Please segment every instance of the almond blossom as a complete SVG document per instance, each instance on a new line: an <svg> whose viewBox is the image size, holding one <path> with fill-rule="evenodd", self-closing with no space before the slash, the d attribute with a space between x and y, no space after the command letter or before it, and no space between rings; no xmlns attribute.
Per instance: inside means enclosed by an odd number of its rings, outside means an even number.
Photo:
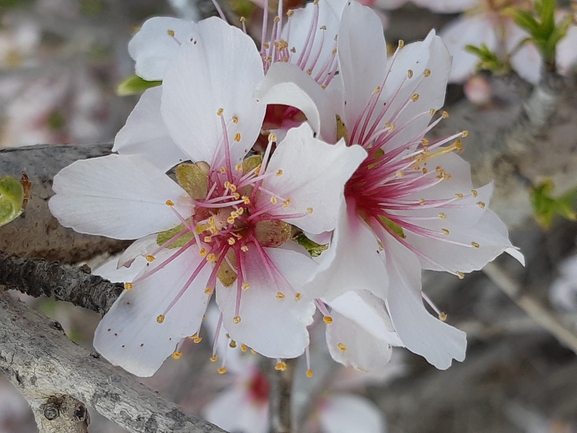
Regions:
<svg viewBox="0 0 577 433"><path fill-rule="evenodd" d="M198 333L206 307L214 293L223 318L223 326L232 338L269 357L287 358L299 356L308 344L307 328L315 310L313 301L303 299L300 289L317 267L306 251L292 240L292 226L315 234L334 229L342 199L344 184L367 154L360 146L346 146L344 140L334 146L314 139L308 124L291 130L282 142L270 133L265 153L245 158L260 132L265 108L252 97L252 91L263 75L261 59L250 37L216 18L203 21L196 26L196 36L182 43L176 56L167 66L160 91L160 113L164 129L171 140L167 148L173 162L164 160L161 167L152 163L150 154L157 146L143 147L139 153L114 155L77 162L62 170L54 179L55 196L50 201L50 209L63 225L84 233L102 235L119 239L138 239L120 259L119 266L128 265L138 256L144 256L149 264L135 279L125 285L126 289L100 323L95 336L94 347L111 362L141 376L151 376L175 349L181 339ZM174 169L177 183L165 174L166 168L184 157L193 162L180 164Z"/></svg>
<svg viewBox="0 0 577 433"><path fill-rule="evenodd" d="M431 116L443 105L446 84L451 67L450 56L440 38L431 32L424 41L402 46L388 60L381 23L372 10L350 1L343 12L338 41L339 75L340 88L330 94L316 91L313 96L303 91L296 105L311 119L320 118L319 124L311 123L323 137L344 137L350 145L359 143L369 154L345 186L346 205L342 205L339 221L329 249L321 258L318 275L306 291L308 297L317 298L317 305L326 316L328 345L333 358L344 364L368 371L383 365L389 359L392 345L405 346L441 369L449 368L452 359L464 360L466 345L465 334L429 314L421 299L435 307L421 291L421 269L447 271L461 278L467 273L479 269L505 250L522 261L522 256L511 245L504 225L488 207L492 184L476 189L472 185L469 165L453 152L460 150L465 132L432 141L425 139L426 133L447 115L440 116L430 125ZM255 94L266 99L285 78L271 70ZM311 99L318 101L316 111L309 108ZM275 102L281 104L286 100L277 93ZM341 90L340 105L334 94ZM317 112L333 109L327 113L319 117ZM322 123L327 118L334 119L329 123Z"/></svg>

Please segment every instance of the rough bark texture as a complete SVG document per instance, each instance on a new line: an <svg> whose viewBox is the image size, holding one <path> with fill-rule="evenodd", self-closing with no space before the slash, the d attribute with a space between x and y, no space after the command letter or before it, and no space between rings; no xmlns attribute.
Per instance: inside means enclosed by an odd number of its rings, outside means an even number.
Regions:
<svg viewBox="0 0 577 433"><path fill-rule="evenodd" d="M33 399L26 396L31 404L40 433L88 433L89 416L85 405L72 397L65 395L55 395L47 398Z"/></svg>
<svg viewBox="0 0 577 433"><path fill-rule="evenodd" d="M0 176L9 175L19 179L23 171L27 174L32 184L31 196L25 211L19 218L0 228L0 250L10 254L44 258L50 260L74 263L86 260L104 252L113 253L123 249L130 243L106 238L79 234L70 229L62 227L50 213L48 207L48 199L54 195L52 188L52 179L60 170L77 160L101 156L111 153L111 144L92 145L42 145L19 148L0 149Z"/></svg>
<svg viewBox="0 0 577 433"><path fill-rule="evenodd" d="M176 404L168 402L152 391L136 381L130 374L115 368L96 354L91 353L71 342L62 331L61 326L3 292L0 296L0 371L25 394L37 393L46 397L68 395L88 405L109 419L132 432L154 433L161 432L224 433L222 429L192 416L185 415Z"/></svg>
<svg viewBox="0 0 577 433"><path fill-rule="evenodd" d="M0 251L0 287L4 286L7 290L17 290L34 297L39 297L43 295L58 301L67 301L71 303L103 314L107 312L123 290L123 284L112 283L98 276L90 274L90 270L87 266L79 267L50 262L40 259L10 256Z"/></svg>

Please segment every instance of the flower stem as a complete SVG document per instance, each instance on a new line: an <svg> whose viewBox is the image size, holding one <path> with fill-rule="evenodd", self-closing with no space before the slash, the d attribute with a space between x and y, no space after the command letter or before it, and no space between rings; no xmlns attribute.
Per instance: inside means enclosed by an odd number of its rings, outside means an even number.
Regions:
<svg viewBox="0 0 577 433"><path fill-rule="evenodd" d="M274 360L271 364L269 375L270 386L269 401L270 408L269 411L269 422L270 426L269 433L292 433L291 420L291 397L293 381L297 363L297 359L290 359L285 361L286 368L280 372L274 368L278 364Z"/></svg>

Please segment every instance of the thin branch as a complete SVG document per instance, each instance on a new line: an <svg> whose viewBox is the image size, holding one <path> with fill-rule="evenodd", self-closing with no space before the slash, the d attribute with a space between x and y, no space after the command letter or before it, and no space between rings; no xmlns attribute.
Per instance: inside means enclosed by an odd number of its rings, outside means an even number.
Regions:
<svg viewBox="0 0 577 433"><path fill-rule="evenodd" d="M577 335L574 330L561 320L556 313L548 309L540 302L527 293L524 293L520 284L507 275L496 263L489 263L483 269L484 273L492 280L494 284L498 287L532 318L543 327L577 354Z"/></svg>
<svg viewBox="0 0 577 433"><path fill-rule="evenodd" d="M123 288L122 284L112 283L98 276L90 274L90 269L86 266L78 268L73 266L50 262L40 259L10 256L0 251L0 287L4 286L7 290L17 290L34 297L46 296L57 301L68 301L75 305L104 314L108 311L114 302L122 292Z"/></svg>
<svg viewBox="0 0 577 433"><path fill-rule="evenodd" d="M21 302L13 299L8 293L0 292L0 370L18 388L27 392L36 392L45 396L69 395L93 408L101 414L131 432L146 433L166 432L211 433L227 433L221 429L207 422L183 413L176 404L167 401L135 380L130 374L114 367L94 353L90 353L85 349L71 342L62 331L59 324L50 320L40 313L31 309Z"/></svg>

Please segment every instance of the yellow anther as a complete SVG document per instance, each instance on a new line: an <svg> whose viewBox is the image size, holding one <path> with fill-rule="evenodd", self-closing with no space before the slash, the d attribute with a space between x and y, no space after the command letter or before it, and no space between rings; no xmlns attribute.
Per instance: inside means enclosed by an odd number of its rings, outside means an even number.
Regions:
<svg viewBox="0 0 577 433"><path fill-rule="evenodd" d="M413 70L409 69L407 72L408 78L410 79L412 78L414 74Z"/></svg>
<svg viewBox="0 0 577 433"><path fill-rule="evenodd" d="M198 334L196 333L194 334L193 335L188 337L188 338L193 340L198 337Z"/></svg>
<svg viewBox="0 0 577 433"><path fill-rule="evenodd" d="M219 108L217 111L217 115L220 116L222 115L224 110L223 108Z"/></svg>
<svg viewBox="0 0 577 433"><path fill-rule="evenodd" d="M254 349L250 349L251 354L256 355L257 353Z"/></svg>
<svg viewBox="0 0 577 433"><path fill-rule="evenodd" d="M432 107L429 111L430 116L433 116L436 112L437 111L433 108Z"/></svg>
<svg viewBox="0 0 577 433"><path fill-rule="evenodd" d="M282 175L283 174L283 170L282 169L278 169L275 174L277 177Z"/></svg>
<svg viewBox="0 0 577 433"><path fill-rule="evenodd" d="M212 237L210 236L206 236L203 238L204 242L209 243L212 241Z"/></svg>
<svg viewBox="0 0 577 433"><path fill-rule="evenodd" d="M285 297L285 295L281 292L277 292L276 297L278 299L284 299Z"/></svg>
<svg viewBox="0 0 577 433"><path fill-rule="evenodd" d="M459 279L463 279L465 275L464 274L463 272L457 271L456 274L457 275Z"/></svg>
<svg viewBox="0 0 577 433"><path fill-rule="evenodd" d="M242 290L247 290L250 286L250 284L246 282L244 282L241 286Z"/></svg>
<svg viewBox="0 0 577 433"><path fill-rule="evenodd" d="M426 199L420 199L419 202L420 206L424 206L426 201L424 200Z"/></svg>
<svg viewBox="0 0 577 433"><path fill-rule="evenodd" d="M217 355L213 355L210 359L211 362L216 362L218 358Z"/></svg>
<svg viewBox="0 0 577 433"><path fill-rule="evenodd" d="M229 216L227 219L227 221L229 224L233 224L235 222L235 218L233 216Z"/></svg>
<svg viewBox="0 0 577 433"><path fill-rule="evenodd" d="M321 87L323 90L326 89L327 86L324 84L322 84Z"/></svg>
<svg viewBox="0 0 577 433"><path fill-rule="evenodd" d="M232 120L234 124L238 124L239 122L239 118L237 116L233 116L232 119Z"/></svg>
<svg viewBox="0 0 577 433"><path fill-rule="evenodd" d="M283 205L284 208L286 208L290 205L291 201L290 197L289 199L284 200Z"/></svg>
<svg viewBox="0 0 577 433"><path fill-rule="evenodd" d="M222 166L223 167L220 167L219 171L223 174L227 173L227 171L226 167Z"/></svg>
<svg viewBox="0 0 577 433"><path fill-rule="evenodd" d="M236 212L237 217L243 214L244 212L244 208L239 208Z"/></svg>
<svg viewBox="0 0 577 433"><path fill-rule="evenodd" d="M439 315L439 319L444 322L445 321L447 320L447 314L443 312L442 311Z"/></svg>
<svg viewBox="0 0 577 433"><path fill-rule="evenodd" d="M240 16L240 21L241 23L245 23L246 21L246 19L243 15L241 18Z"/></svg>
<svg viewBox="0 0 577 433"><path fill-rule="evenodd" d="M422 171L423 174L427 174L428 173L428 169L427 168L423 168Z"/></svg>
<svg viewBox="0 0 577 433"><path fill-rule="evenodd" d="M234 137L234 141L236 142L240 142L241 140L241 134L237 132L238 133L235 133Z"/></svg>
<svg viewBox="0 0 577 433"><path fill-rule="evenodd" d="M469 133L468 130L464 130L463 132L462 130L461 137L465 138L467 137Z"/></svg>
<svg viewBox="0 0 577 433"><path fill-rule="evenodd" d="M278 362L275 366L275 370L280 371L285 371L287 367L287 364L285 362L281 361L282 362Z"/></svg>
<svg viewBox="0 0 577 433"><path fill-rule="evenodd" d="M156 319L157 323L163 323L165 319L165 316L163 315L158 315Z"/></svg>
<svg viewBox="0 0 577 433"><path fill-rule="evenodd" d="M396 172L396 176L397 178L401 178L404 177L404 172L401 170L400 170Z"/></svg>
<svg viewBox="0 0 577 433"><path fill-rule="evenodd" d="M325 324L327 324L328 325L333 323L333 318L330 316L324 316L323 320Z"/></svg>
<svg viewBox="0 0 577 433"><path fill-rule="evenodd" d="M167 201L165 202L167 206L171 206L171 207L175 205L173 201L169 200L165 200Z"/></svg>
<svg viewBox="0 0 577 433"><path fill-rule="evenodd" d="M280 21L280 17L279 16L275 16L274 18L274 22L277 23L281 22Z"/></svg>
<svg viewBox="0 0 577 433"><path fill-rule="evenodd" d="M277 140L276 134L272 133L271 132L268 136L268 141L271 142L276 142Z"/></svg>
<svg viewBox="0 0 577 433"><path fill-rule="evenodd" d="M379 94L381 91L382 90L380 86L377 86L373 92L373 94Z"/></svg>
<svg viewBox="0 0 577 433"><path fill-rule="evenodd" d="M193 337L193 341L195 344L199 344L202 340L202 337L195 337L194 339Z"/></svg>
<svg viewBox="0 0 577 433"><path fill-rule="evenodd" d="M471 245L476 249L480 248L480 247L479 243L473 241L472 243L471 241Z"/></svg>
<svg viewBox="0 0 577 433"><path fill-rule="evenodd" d="M250 204L250 199L249 197L245 195L246 196L242 196L242 198L244 202L244 204Z"/></svg>
<svg viewBox="0 0 577 433"><path fill-rule="evenodd" d="M441 115L443 119L447 119L449 116L448 112L446 111L442 111Z"/></svg>
<svg viewBox="0 0 577 433"><path fill-rule="evenodd" d="M424 146L428 146L429 142L429 140L425 138L424 137L421 141L421 144Z"/></svg>
<svg viewBox="0 0 577 433"><path fill-rule="evenodd" d="M214 253L211 253L207 255L206 258L207 261L212 262L216 261L216 257Z"/></svg>
<svg viewBox="0 0 577 433"><path fill-rule="evenodd" d="M405 40L400 39L398 42L398 48L403 48L405 44L404 41Z"/></svg>
<svg viewBox="0 0 577 433"><path fill-rule="evenodd" d="M273 195L270 199L271 203L273 204L277 204L277 198L274 196Z"/></svg>
<svg viewBox="0 0 577 433"><path fill-rule="evenodd" d="M248 350L248 346L245 344L241 344L240 348L242 352L246 352Z"/></svg>
<svg viewBox="0 0 577 433"><path fill-rule="evenodd" d="M227 371L226 367L222 367L217 370L219 375L220 373L221 375L226 373Z"/></svg>
<svg viewBox="0 0 577 433"><path fill-rule="evenodd" d="M439 218L444 219L448 218L446 217L448 216L444 213L440 213L438 214Z"/></svg>
<svg viewBox="0 0 577 433"><path fill-rule="evenodd" d="M301 299L302 298L302 294L299 292L298 291L295 295L294 299L297 301Z"/></svg>
<svg viewBox="0 0 577 433"><path fill-rule="evenodd" d="M343 352L347 350L347 348L344 344L340 343L338 343L337 346L342 352L343 350Z"/></svg>
<svg viewBox="0 0 577 433"><path fill-rule="evenodd" d="M312 207L308 207L307 209L307 213L310 214L314 213L313 212L313 208Z"/></svg>
<svg viewBox="0 0 577 433"><path fill-rule="evenodd" d="M455 196L459 199L463 199L464 197L465 196L461 193L456 193Z"/></svg>
<svg viewBox="0 0 577 433"><path fill-rule="evenodd" d="M241 317L239 316L234 316L233 319L233 323L235 324L239 324L241 321Z"/></svg>
<svg viewBox="0 0 577 433"><path fill-rule="evenodd" d="M245 245L241 247L241 249L243 252L247 252L249 250L248 246Z"/></svg>
<svg viewBox="0 0 577 433"><path fill-rule="evenodd" d="M237 343L233 340L231 340L229 344L229 347L234 348L238 347L237 346Z"/></svg>
<svg viewBox="0 0 577 433"><path fill-rule="evenodd" d="M264 44L263 42L263 47L267 49L270 48L270 44L266 42Z"/></svg>
<svg viewBox="0 0 577 433"><path fill-rule="evenodd" d="M306 72L308 75L312 75L312 69L307 69Z"/></svg>
<svg viewBox="0 0 577 433"><path fill-rule="evenodd" d="M205 294L209 295L213 293L213 288L209 286L210 287L206 287L204 291Z"/></svg>
<svg viewBox="0 0 577 433"><path fill-rule="evenodd" d="M235 168L236 171L241 172L243 171L243 168L241 163L240 163L236 165Z"/></svg>
<svg viewBox="0 0 577 433"><path fill-rule="evenodd" d="M419 94L416 93L411 96L411 100L414 102L418 101L419 97Z"/></svg>
<svg viewBox="0 0 577 433"><path fill-rule="evenodd" d="M174 37L175 35L175 34L174 30L170 29L167 30L167 35L171 37Z"/></svg>
<svg viewBox="0 0 577 433"><path fill-rule="evenodd" d="M129 282L125 282L127 283L124 283L124 289L128 290L129 291L133 289L133 284Z"/></svg>
<svg viewBox="0 0 577 433"><path fill-rule="evenodd" d="M288 18L289 17L290 17L294 15L294 10L290 9L289 9L286 14Z"/></svg>
<svg viewBox="0 0 577 433"><path fill-rule="evenodd" d="M425 77L429 77L431 73L431 70L429 69L425 69L423 73L423 74Z"/></svg>
<svg viewBox="0 0 577 433"><path fill-rule="evenodd" d="M484 209L486 205L484 202L480 201L476 203L480 208Z"/></svg>
<svg viewBox="0 0 577 433"><path fill-rule="evenodd" d="M306 374L306 375L308 378L312 378L313 376L313 370L309 369L307 369Z"/></svg>
<svg viewBox="0 0 577 433"><path fill-rule="evenodd" d="M176 352L173 352L171 356L172 356L173 359L177 359L176 360L181 358L182 354L182 352L178 351L174 351Z"/></svg>
<svg viewBox="0 0 577 433"><path fill-rule="evenodd" d="M227 241L229 245L234 245L236 241L234 237L229 237Z"/></svg>
<svg viewBox="0 0 577 433"><path fill-rule="evenodd" d="M443 234L448 235L450 234L449 230L445 228L442 228L442 230Z"/></svg>
<svg viewBox="0 0 577 433"><path fill-rule="evenodd" d="M145 258L148 262L153 262L155 259L156 258L152 255L146 255Z"/></svg>
<svg viewBox="0 0 577 433"><path fill-rule="evenodd" d="M236 199L234 200L238 200L240 198L240 194L235 192L233 195L233 197Z"/></svg>
<svg viewBox="0 0 577 433"><path fill-rule="evenodd" d="M332 51L332 55L336 55L338 51L337 52L337 48L334 48Z"/></svg>
<svg viewBox="0 0 577 433"><path fill-rule="evenodd" d="M472 191L471 189L471 192L474 198L475 196L475 199L478 195L478 191L473 189Z"/></svg>
<svg viewBox="0 0 577 433"><path fill-rule="evenodd" d="M319 29L322 30L327 30L327 29L326 25L321 26Z"/></svg>

